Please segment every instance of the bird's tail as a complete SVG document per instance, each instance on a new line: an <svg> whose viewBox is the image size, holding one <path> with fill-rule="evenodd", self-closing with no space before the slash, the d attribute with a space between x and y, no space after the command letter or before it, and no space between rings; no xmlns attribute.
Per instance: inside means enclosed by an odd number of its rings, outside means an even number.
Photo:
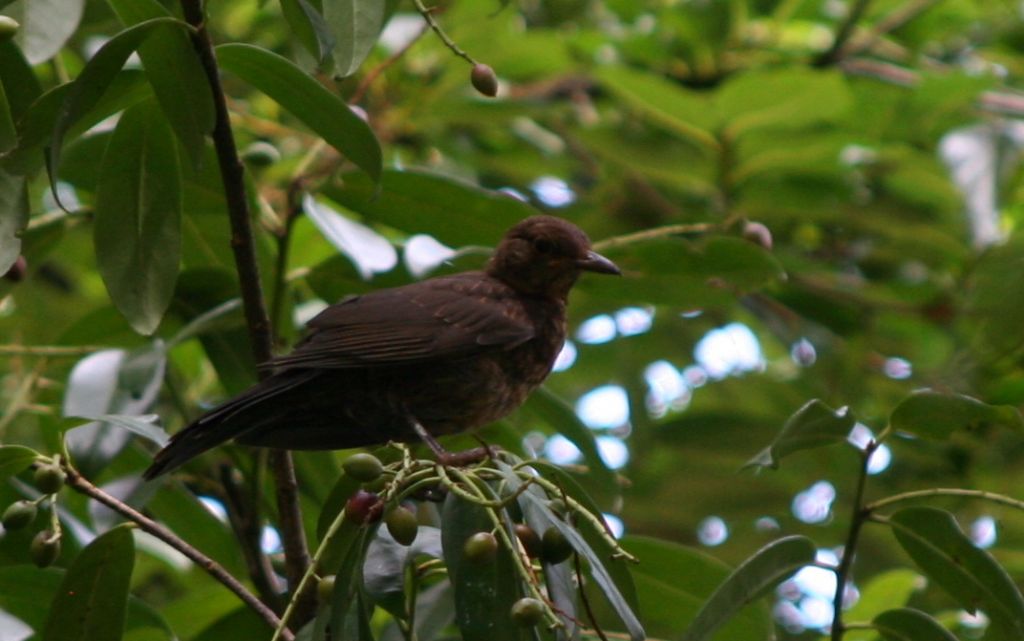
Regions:
<svg viewBox="0 0 1024 641"><path fill-rule="evenodd" d="M317 372L309 370L293 370L269 377L202 416L173 436L168 444L157 453L152 464L143 474L144 479L150 480L173 470L206 451L259 426L263 419L275 413L268 408L261 407L263 403L289 391L315 377ZM259 407L260 411L255 413L249 410Z"/></svg>

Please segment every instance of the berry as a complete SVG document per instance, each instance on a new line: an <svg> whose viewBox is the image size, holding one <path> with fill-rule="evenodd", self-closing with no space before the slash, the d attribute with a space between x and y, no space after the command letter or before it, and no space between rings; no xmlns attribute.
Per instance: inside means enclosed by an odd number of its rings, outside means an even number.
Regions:
<svg viewBox="0 0 1024 641"><path fill-rule="evenodd" d="M34 473L34 483L38 490L45 494L53 494L59 491L63 486L66 479L66 475L64 471L57 466L52 464L42 464L37 467Z"/></svg>
<svg viewBox="0 0 1024 641"><path fill-rule="evenodd" d="M479 63L473 66L470 76L471 83L478 92L489 97L496 97L498 90L498 80L492 68L485 64Z"/></svg>
<svg viewBox="0 0 1024 641"><path fill-rule="evenodd" d="M264 141L255 141L247 146L241 153L241 159L248 165L258 168L262 168L267 167L277 162L281 159L281 155L278 149L273 145Z"/></svg>
<svg viewBox="0 0 1024 641"><path fill-rule="evenodd" d="M418 533L418 522L415 515L411 510L401 506L399 506L389 512L385 517L385 523L388 531L395 540L395 541L404 546L408 546L412 544L416 538Z"/></svg>
<svg viewBox="0 0 1024 641"><path fill-rule="evenodd" d="M383 503L377 494L359 489L346 503L345 510L346 518L355 523L360 524L372 523L380 519L383 508Z"/></svg>
<svg viewBox="0 0 1024 641"><path fill-rule="evenodd" d="M0 41L8 40L14 36L20 28L20 24L14 19L7 16L0 16Z"/></svg>
<svg viewBox="0 0 1024 641"><path fill-rule="evenodd" d="M333 593L336 578L334 574L320 578L317 587L317 592L318 598L321 604L325 604L329 602Z"/></svg>
<svg viewBox="0 0 1024 641"><path fill-rule="evenodd" d="M526 553L531 558L536 558L540 556L542 552L542 541L538 534L532 528L525 524L515 524L515 533Z"/></svg>
<svg viewBox="0 0 1024 641"><path fill-rule="evenodd" d="M364 483L376 481L383 474L383 465L379 459L371 454L365 453L358 453L347 458L342 465L344 471L347 476Z"/></svg>
<svg viewBox="0 0 1024 641"><path fill-rule="evenodd" d="M493 562L497 554L498 544L494 535L488 532L478 532L467 539L464 545L464 554L467 559L475 563L483 564Z"/></svg>
<svg viewBox="0 0 1024 641"><path fill-rule="evenodd" d="M542 539L542 548L541 557L546 563L556 564L564 561L569 558L573 551L573 548L563 533L556 527L550 527L544 533Z"/></svg>
<svg viewBox="0 0 1024 641"><path fill-rule="evenodd" d="M30 555L33 562L37 567L42 568L48 567L54 563L60 554L61 548L60 537L55 535L51 530L42 530L33 539L30 545Z"/></svg>
<svg viewBox="0 0 1024 641"><path fill-rule="evenodd" d="M511 617L516 624L525 627L530 627L535 626L543 620L545 609L544 604L540 601L533 598L526 597L520 599L514 603L511 609Z"/></svg>
<svg viewBox="0 0 1024 641"><path fill-rule="evenodd" d="M2 518L2 524L6 530L12 530L23 529L32 523L35 519L37 515L37 507L34 502L23 500L12 503L4 512Z"/></svg>

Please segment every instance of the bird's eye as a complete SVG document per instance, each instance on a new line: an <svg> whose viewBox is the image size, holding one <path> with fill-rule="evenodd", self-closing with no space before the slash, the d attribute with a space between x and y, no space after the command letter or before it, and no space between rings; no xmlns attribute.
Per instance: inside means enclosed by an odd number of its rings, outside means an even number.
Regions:
<svg viewBox="0 0 1024 641"><path fill-rule="evenodd" d="M553 252L555 248L555 244L546 239L541 238L534 240L533 245L535 249L538 253L545 254L549 254Z"/></svg>

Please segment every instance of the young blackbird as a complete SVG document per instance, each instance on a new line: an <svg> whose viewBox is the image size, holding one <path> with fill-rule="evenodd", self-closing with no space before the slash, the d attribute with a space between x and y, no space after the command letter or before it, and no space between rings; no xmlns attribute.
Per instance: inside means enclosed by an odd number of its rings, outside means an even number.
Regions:
<svg viewBox="0 0 1024 641"><path fill-rule="evenodd" d="M204 415L174 436L143 475L150 479L174 469L198 455L232 438L242 444L287 449L343 449L394 441L425 440L442 458L446 453L432 438L479 427L510 414L548 375L565 339L567 294L582 271L619 275L617 265L591 250L588 237L573 224L551 216L533 216L509 229L484 270L446 276L344 299L310 320L308 334L293 351L266 364L273 374Z"/></svg>

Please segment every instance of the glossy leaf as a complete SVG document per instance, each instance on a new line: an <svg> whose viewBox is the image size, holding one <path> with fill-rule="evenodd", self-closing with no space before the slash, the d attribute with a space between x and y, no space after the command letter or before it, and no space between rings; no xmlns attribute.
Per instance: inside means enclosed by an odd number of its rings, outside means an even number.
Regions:
<svg viewBox="0 0 1024 641"><path fill-rule="evenodd" d="M1024 419L1016 408L1008 405L990 405L968 396L922 389L912 394L899 403L890 416L891 428L918 436L941 439L948 438L954 431L962 429L973 431L990 426L1000 426L1020 431L1024 430Z"/></svg>
<svg viewBox="0 0 1024 641"><path fill-rule="evenodd" d="M420 171L386 170L382 178L379 196L374 185L358 176L348 176L340 189L329 189L325 192L335 201L373 221L385 224L410 234L425 233L450 246L475 245L494 246L508 228L523 218L539 213L533 207L509 195L481 188L456 179Z"/></svg>
<svg viewBox="0 0 1024 641"><path fill-rule="evenodd" d="M52 190L59 203L59 198L56 194L56 185L64 139L70 128L97 104L118 74L128 57L148 38L159 29L188 29L186 24L169 17L149 20L124 30L106 42L87 63L65 94L53 130L52 140L47 159Z"/></svg>
<svg viewBox="0 0 1024 641"><path fill-rule="evenodd" d="M909 608L900 608L887 611L880 614L872 620L872 624L885 641L958 641L955 636L932 617L918 610Z"/></svg>
<svg viewBox="0 0 1024 641"><path fill-rule="evenodd" d="M215 120L213 97L206 74L187 34L182 30L162 30L152 36L138 48L138 53L143 62L147 77L160 106L195 167L202 159L206 136L213 131ZM156 0L107 0L121 21L128 27L151 19L171 16Z"/></svg>
<svg viewBox="0 0 1024 641"><path fill-rule="evenodd" d="M170 303L178 273L181 241L181 177L171 129L160 111L144 103L131 108L122 115L104 157L98 186L94 238L99 269L112 301L137 332L148 335L156 331Z"/></svg>
<svg viewBox="0 0 1024 641"><path fill-rule="evenodd" d="M382 153L375 135L368 125L341 100L288 60L265 49L247 44L234 43L219 46L216 51L220 66L269 96L370 176L375 182L380 180L382 168Z"/></svg>
<svg viewBox="0 0 1024 641"><path fill-rule="evenodd" d="M20 472L25 469L35 461L39 456L37 452L27 447L16 445L4 445L0 447L0 481L6 480L9 477Z"/></svg>
<svg viewBox="0 0 1024 641"><path fill-rule="evenodd" d="M75 641L83 639L104 639L115 641L121 639L124 632L127 602L135 552L131 527L124 525L112 529L95 539L75 558L64 577L51 605L50 614L42 637L43 641Z"/></svg>
<svg viewBox="0 0 1024 641"><path fill-rule="evenodd" d="M281 12L298 40L316 61L318 65L322 65L329 59L334 46L334 39L323 16L306 0L280 0Z"/></svg>
<svg viewBox="0 0 1024 641"><path fill-rule="evenodd" d="M1012 638L1024 638L1024 598L1003 567L987 552L975 546L959 527L952 514L939 509L924 507L914 507L901 510L888 517L897 541L925 574L954 598L970 613L982 608L996 627L1012 632Z"/></svg>
<svg viewBox="0 0 1024 641"><path fill-rule="evenodd" d="M810 539L800 536L790 536L775 541L760 549L736 569L715 591L706 602L683 636L682 641L699 641L707 639L722 625L733 617L742 608L768 591L803 567L814 562L817 547Z"/></svg>
<svg viewBox="0 0 1024 641"><path fill-rule="evenodd" d="M56 55L76 30L82 17L86 0L18 0L7 7L3 12L19 22L21 26L13 39L21 48L29 62L34 65L47 61Z"/></svg>
<svg viewBox="0 0 1024 641"><path fill-rule="evenodd" d="M364 582L367 594L375 603L397 616L403 616L405 608L405 589L406 567L411 564L419 557L442 558L441 536L438 528L421 525L411 546L404 546L396 542L385 527L378 528L376 534L367 551L363 569Z"/></svg>
<svg viewBox="0 0 1024 641"><path fill-rule="evenodd" d="M5 274L21 253L22 246L21 233L27 224L29 213L28 191L25 178L0 169L0 271Z"/></svg>
<svg viewBox="0 0 1024 641"><path fill-rule="evenodd" d="M844 613L844 619L849 622L870 620L883 612L897 606L908 603L913 594L923 589L927 584L927 580L917 572L909 569L893 569L874 576L860 588L860 597L854 606ZM877 636L871 631L852 629L845 633L846 641L870 641Z"/></svg>
<svg viewBox="0 0 1024 641"><path fill-rule="evenodd" d="M797 451L825 446L845 441L856 423L856 419L848 408L833 410L819 400L812 400L802 407L789 418L776 438L771 444L746 463L745 467L769 468L776 469L781 459Z"/></svg>
<svg viewBox="0 0 1024 641"><path fill-rule="evenodd" d="M335 575L335 586L330 601L330 636L324 636L325 639L341 638L353 641L373 641L373 635L369 625L369 615L372 607L367 601L363 584L363 566L369 544L373 540L377 525L356 527L346 554ZM314 641L318 638L314 634Z"/></svg>
<svg viewBox="0 0 1024 641"><path fill-rule="evenodd" d="M336 76L347 77L354 73L371 51L384 24L386 13L386 3L381 0L323 0L323 13L324 19L333 37L334 45L332 51Z"/></svg>

